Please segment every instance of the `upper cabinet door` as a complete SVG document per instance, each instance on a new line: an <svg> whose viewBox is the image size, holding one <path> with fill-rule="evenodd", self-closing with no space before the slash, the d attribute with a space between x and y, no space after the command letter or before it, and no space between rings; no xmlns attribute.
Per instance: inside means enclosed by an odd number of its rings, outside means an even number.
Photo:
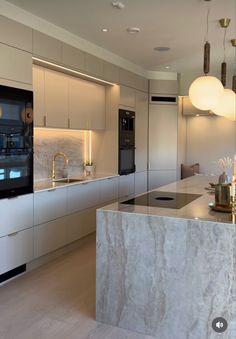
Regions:
<svg viewBox="0 0 236 339"><path fill-rule="evenodd" d="M74 47L63 43L62 46L62 61L66 66L70 66L79 70L85 71L85 53L82 51Z"/></svg>
<svg viewBox="0 0 236 339"><path fill-rule="evenodd" d="M69 110L70 128L85 129L94 129L101 130L105 128L105 87L97 84L80 79L77 79L70 77L69 82Z"/></svg>
<svg viewBox="0 0 236 339"><path fill-rule="evenodd" d="M32 29L17 22L7 18L3 16L0 16L0 40L1 42L14 47L30 52L32 52Z"/></svg>
<svg viewBox="0 0 236 339"><path fill-rule="evenodd" d="M44 69L41 67L33 65L33 82L34 102L34 125L37 127L41 127L45 125L45 100L44 102L45 97L45 93L44 92L45 88L44 73Z"/></svg>
<svg viewBox="0 0 236 339"><path fill-rule="evenodd" d="M100 77L103 77L103 60L100 59L90 54L85 53L85 69L89 74Z"/></svg>
<svg viewBox="0 0 236 339"><path fill-rule="evenodd" d="M135 108L135 90L132 88L124 86L120 86L120 105Z"/></svg>
<svg viewBox="0 0 236 339"><path fill-rule="evenodd" d="M68 86L69 82L68 79L69 77L60 73L53 71L49 70L45 70L45 102L46 124L47 127L51 127L68 128Z"/></svg>
<svg viewBox="0 0 236 339"><path fill-rule="evenodd" d="M37 31L33 31L33 54L37 56L40 56L47 59L54 61L61 62L62 58L62 42L49 36Z"/></svg>

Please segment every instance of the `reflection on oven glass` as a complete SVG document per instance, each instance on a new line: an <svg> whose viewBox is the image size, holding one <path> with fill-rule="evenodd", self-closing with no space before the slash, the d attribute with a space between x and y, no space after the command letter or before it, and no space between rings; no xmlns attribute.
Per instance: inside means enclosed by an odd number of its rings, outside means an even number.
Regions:
<svg viewBox="0 0 236 339"><path fill-rule="evenodd" d="M9 176L10 179L18 178L22 177L22 175L21 171L17 170L11 170Z"/></svg>
<svg viewBox="0 0 236 339"><path fill-rule="evenodd" d="M28 176L28 171L26 167L21 167L23 168L11 169L0 169L0 180L12 179L16 179L26 177Z"/></svg>

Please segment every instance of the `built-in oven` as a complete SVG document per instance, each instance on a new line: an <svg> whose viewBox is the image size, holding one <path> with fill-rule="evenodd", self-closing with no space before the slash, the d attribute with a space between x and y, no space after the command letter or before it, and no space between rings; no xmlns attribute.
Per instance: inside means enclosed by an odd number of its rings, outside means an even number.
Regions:
<svg viewBox="0 0 236 339"><path fill-rule="evenodd" d="M0 86L0 198L10 197L33 192L33 95L32 91L20 89L4 86Z"/></svg>
<svg viewBox="0 0 236 339"><path fill-rule="evenodd" d="M119 167L118 171L120 175L127 174L135 172L135 112L127 110L120 109L119 112Z"/></svg>

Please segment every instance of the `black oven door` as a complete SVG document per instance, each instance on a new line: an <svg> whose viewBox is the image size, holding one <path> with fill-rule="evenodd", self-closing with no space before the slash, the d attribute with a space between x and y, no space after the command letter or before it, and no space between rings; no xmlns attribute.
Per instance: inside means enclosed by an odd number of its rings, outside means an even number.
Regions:
<svg viewBox="0 0 236 339"><path fill-rule="evenodd" d="M2 149L0 151L0 198L12 197L33 192L33 153L32 149L14 149L10 150Z"/></svg>
<svg viewBox="0 0 236 339"><path fill-rule="evenodd" d="M122 175L132 173L136 172L135 171L135 148L133 147L131 148L121 148L119 151L119 174Z"/></svg>

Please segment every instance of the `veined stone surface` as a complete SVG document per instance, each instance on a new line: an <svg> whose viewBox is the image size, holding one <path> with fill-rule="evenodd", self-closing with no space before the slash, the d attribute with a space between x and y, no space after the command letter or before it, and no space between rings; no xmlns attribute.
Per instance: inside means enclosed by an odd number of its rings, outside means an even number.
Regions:
<svg viewBox="0 0 236 339"><path fill-rule="evenodd" d="M122 211L111 206L97 211L97 228L96 309L96 317L98 321L153 336L160 339L234 339L236 332L236 231L235 224L152 215ZM224 317L228 323L228 330L221 334L215 332L212 328L212 320L217 317Z"/></svg>

